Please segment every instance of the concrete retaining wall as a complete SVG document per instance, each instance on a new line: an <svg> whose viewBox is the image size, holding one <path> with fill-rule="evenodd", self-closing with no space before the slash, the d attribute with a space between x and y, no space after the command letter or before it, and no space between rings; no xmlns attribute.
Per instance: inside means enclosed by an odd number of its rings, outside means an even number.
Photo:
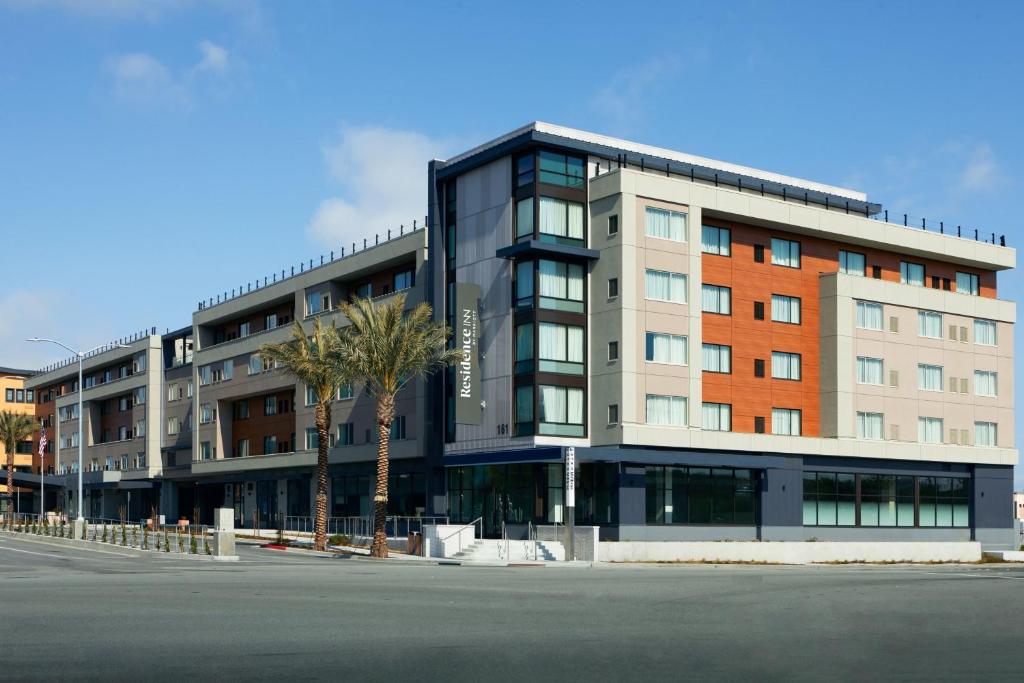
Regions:
<svg viewBox="0 0 1024 683"><path fill-rule="evenodd" d="M839 542L600 542L598 560L606 562L744 562L790 564L804 564L838 562L975 562L981 560L981 545L976 542L915 542L893 543Z"/></svg>

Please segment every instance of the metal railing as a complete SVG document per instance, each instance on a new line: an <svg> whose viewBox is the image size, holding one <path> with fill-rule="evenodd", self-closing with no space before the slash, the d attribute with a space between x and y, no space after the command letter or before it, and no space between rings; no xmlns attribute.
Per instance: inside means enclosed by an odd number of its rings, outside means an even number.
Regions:
<svg viewBox="0 0 1024 683"><path fill-rule="evenodd" d="M463 548L462 538L462 534L465 529L470 528L474 529L474 538L482 538L482 527L483 517L478 517L469 523L461 525L456 531L438 540L442 553L444 553L445 546L445 542L454 537L458 536L459 547L456 553L461 552ZM476 533L476 528L479 525L480 532L478 537Z"/></svg>
<svg viewBox="0 0 1024 683"><path fill-rule="evenodd" d="M32 535L107 544L121 547L184 555L212 555L211 538L211 528L205 525L189 526L158 524L151 527L144 522L135 523L107 518L87 518L79 537L74 536L75 525L62 516L57 524L41 523L37 515L25 513L19 513L13 516L5 515L0 522L0 530Z"/></svg>
<svg viewBox="0 0 1024 683"><path fill-rule="evenodd" d="M404 539L411 533L423 533L424 526L431 525L449 524L448 516L387 516L385 526L387 537L391 539ZM327 535L344 535L353 538L371 538L374 532L374 521L372 516L351 516L347 517L328 517L327 522ZM314 518L310 516L282 516L282 531L288 533L314 533Z"/></svg>

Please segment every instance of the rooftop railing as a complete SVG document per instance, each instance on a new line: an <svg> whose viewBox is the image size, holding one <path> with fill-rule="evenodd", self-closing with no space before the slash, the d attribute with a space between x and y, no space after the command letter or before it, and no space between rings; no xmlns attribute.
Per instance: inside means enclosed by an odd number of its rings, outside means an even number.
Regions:
<svg viewBox="0 0 1024 683"><path fill-rule="evenodd" d="M364 237L361 249L357 242L353 242L349 251L343 245L339 251L332 250L325 254L320 254L318 259L309 259L308 263L304 261L287 269L282 269L279 276L276 272L268 276L241 285L237 288L198 302L197 310L202 311L259 290L307 273L321 267L366 251L413 233L425 230L426 218L421 226L415 219L410 229L401 224L397 232L389 228L384 235L376 233L372 241Z"/></svg>
<svg viewBox="0 0 1024 683"><path fill-rule="evenodd" d="M129 345L146 337L157 334L157 329L154 325L149 331L143 330L110 342L86 354L84 357L86 359L94 357L113 349L118 348L122 345ZM65 360L52 364L43 367L38 370L37 374L41 374L63 368L69 365L77 363L78 357L70 357Z"/></svg>

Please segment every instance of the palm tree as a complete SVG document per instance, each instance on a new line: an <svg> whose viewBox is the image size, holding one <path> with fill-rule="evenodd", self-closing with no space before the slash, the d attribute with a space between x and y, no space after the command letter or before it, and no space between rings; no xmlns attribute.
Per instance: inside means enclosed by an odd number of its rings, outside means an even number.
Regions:
<svg viewBox="0 0 1024 683"><path fill-rule="evenodd" d="M338 362L339 338L338 330L334 325L324 326L319 319L315 319L312 335L308 337L299 321L295 321L293 328L293 339L287 342L263 345L260 350L260 356L278 365L312 390L316 400L315 419L318 436L317 483L315 503L314 546L316 550L325 550L327 535L328 471L328 455L331 418L331 402L335 397L339 387L351 378L347 366Z"/></svg>
<svg viewBox="0 0 1024 683"><path fill-rule="evenodd" d="M388 557L388 548L385 528L387 515L390 435L395 413L395 396L413 378L422 377L462 359L462 350L446 348L451 329L432 320L432 308L423 302L405 313L405 294L398 294L389 301L376 305L367 299L356 298L350 303L339 304L352 325L341 330L342 359L360 381L365 381L367 390L376 401L376 413L378 436L376 488L374 498L374 534L370 554L374 557Z"/></svg>
<svg viewBox="0 0 1024 683"><path fill-rule="evenodd" d="M7 454L7 473L6 488L8 495L8 508L9 516L12 521L14 513L13 504L13 496L14 492L13 485L14 461L17 445L31 436L35 428L35 419L31 416L3 410L0 414L0 441L3 445Z"/></svg>

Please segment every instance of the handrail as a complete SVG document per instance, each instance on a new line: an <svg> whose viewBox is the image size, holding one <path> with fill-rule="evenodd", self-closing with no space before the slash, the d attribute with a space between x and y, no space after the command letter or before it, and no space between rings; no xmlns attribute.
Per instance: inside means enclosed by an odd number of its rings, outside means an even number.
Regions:
<svg viewBox="0 0 1024 683"><path fill-rule="evenodd" d="M456 535L459 535L459 548L458 552L462 552L462 539L461 535L465 528L469 527L474 529L474 535L476 526L479 522L480 528L480 536L482 539L482 516L481 516L466 524L460 525L458 529L454 532L445 537L438 539L443 553L444 546L444 542Z"/></svg>

